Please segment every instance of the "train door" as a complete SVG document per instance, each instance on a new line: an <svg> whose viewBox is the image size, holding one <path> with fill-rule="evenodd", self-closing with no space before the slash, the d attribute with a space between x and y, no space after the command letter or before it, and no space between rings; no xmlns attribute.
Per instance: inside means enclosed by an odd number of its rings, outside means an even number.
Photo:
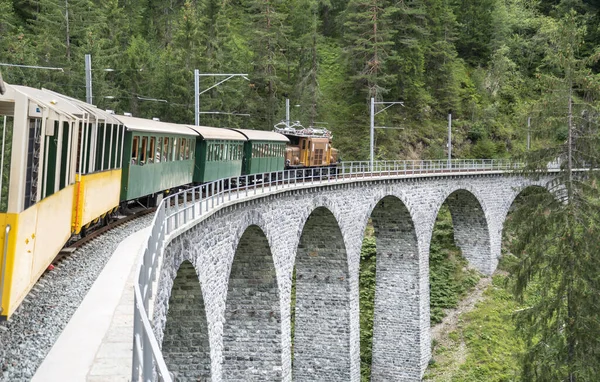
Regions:
<svg viewBox="0 0 600 382"><path fill-rule="evenodd" d="M310 140L306 138L302 138L304 139L301 139L301 156L300 163L305 165L306 166L310 166Z"/></svg>

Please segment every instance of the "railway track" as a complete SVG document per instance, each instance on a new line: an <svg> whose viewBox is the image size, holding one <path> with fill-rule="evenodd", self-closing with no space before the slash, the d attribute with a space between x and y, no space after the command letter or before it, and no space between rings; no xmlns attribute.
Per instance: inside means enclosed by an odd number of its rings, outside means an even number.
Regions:
<svg viewBox="0 0 600 382"><path fill-rule="evenodd" d="M51 264L52 266L56 266L66 257L71 255L77 249L99 237L105 233L126 223L148 214L155 212L157 208L148 208L138 211L137 211L130 215L112 222L107 225L97 229L83 237L64 247L53 260ZM49 265L49 270L53 269Z"/></svg>

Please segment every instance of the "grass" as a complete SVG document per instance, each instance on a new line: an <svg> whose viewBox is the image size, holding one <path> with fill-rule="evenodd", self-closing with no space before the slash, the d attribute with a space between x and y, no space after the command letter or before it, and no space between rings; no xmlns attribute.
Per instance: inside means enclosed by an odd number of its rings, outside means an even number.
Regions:
<svg viewBox="0 0 600 382"><path fill-rule="evenodd" d="M512 313L520 308L505 286L507 276L499 274L493 277L492 285L484 292L484 299L476 305L475 309L461 316L459 322L457 330L449 334L450 344L448 348L435 348L433 358L442 360L431 364L425 379L435 381L467 381L472 382L483 381L487 382L496 381L520 381L520 365L518 357L523 350L523 344L516 332L516 328L512 318ZM461 357L458 352L466 353Z"/></svg>

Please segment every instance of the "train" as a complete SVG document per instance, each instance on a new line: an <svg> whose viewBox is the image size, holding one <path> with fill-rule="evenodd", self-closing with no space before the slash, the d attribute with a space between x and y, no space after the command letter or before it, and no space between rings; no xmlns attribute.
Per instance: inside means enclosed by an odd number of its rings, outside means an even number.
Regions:
<svg viewBox="0 0 600 382"><path fill-rule="evenodd" d="M164 194L187 187L226 178L258 184L279 171L288 169L302 172L327 167L329 173L335 170L338 160L338 151L331 146L332 135L323 129L276 128L272 131L185 125L135 117L128 113L122 116L50 90L4 83L3 93L0 97L0 125L2 137L0 160L0 265L0 321L10 318L37 281L68 242L85 234L92 225L106 223L110 216L134 201L157 203Z"/></svg>

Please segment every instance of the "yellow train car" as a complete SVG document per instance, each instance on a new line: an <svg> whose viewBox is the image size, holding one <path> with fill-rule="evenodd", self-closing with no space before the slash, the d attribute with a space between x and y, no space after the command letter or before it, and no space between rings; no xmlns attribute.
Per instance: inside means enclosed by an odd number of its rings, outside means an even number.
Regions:
<svg viewBox="0 0 600 382"><path fill-rule="evenodd" d="M79 146L83 148L78 150L80 154L77 163L75 179L75 195L72 218L72 234L80 234L83 229L117 209L120 201L120 196L125 128L120 121L111 114L79 100L62 95L48 90L43 90L58 99L62 99L80 110L74 114L82 121L79 125L78 132L80 139Z"/></svg>
<svg viewBox="0 0 600 382"><path fill-rule="evenodd" d="M123 141L124 128L116 119L94 107L49 91L6 84L6 93L0 96L0 127L2 133L0 169L0 320L10 317L45 270L72 235L99 218L116 209L119 203L120 181L122 158L118 143Z"/></svg>

